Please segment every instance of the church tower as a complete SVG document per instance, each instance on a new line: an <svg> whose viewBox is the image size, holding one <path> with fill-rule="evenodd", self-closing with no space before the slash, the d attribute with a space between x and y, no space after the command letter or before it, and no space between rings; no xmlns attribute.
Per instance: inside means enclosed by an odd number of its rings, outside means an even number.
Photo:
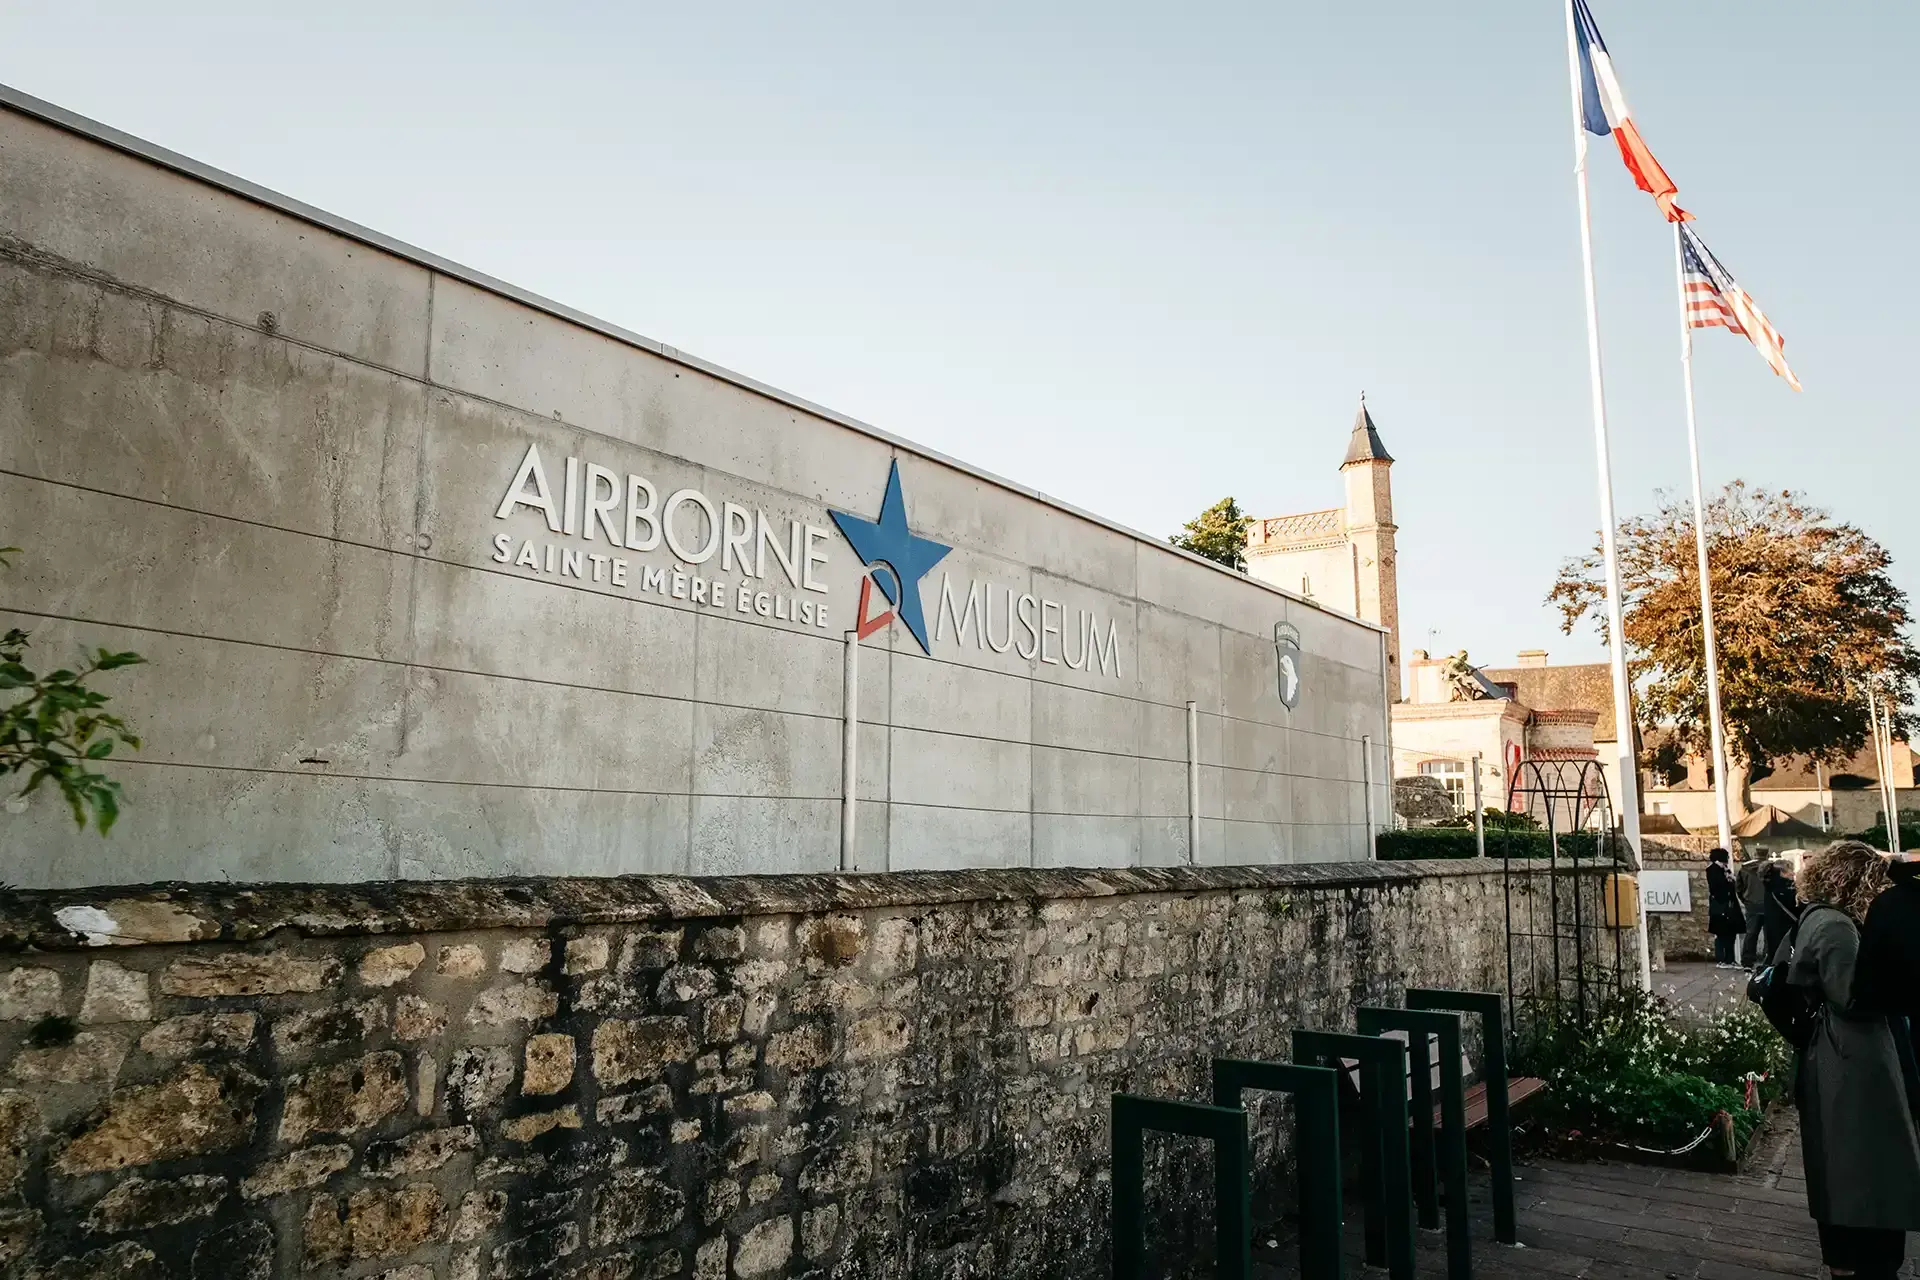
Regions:
<svg viewBox="0 0 1920 1280"><path fill-rule="evenodd" d="M1388 631L1387 687L1394 702L1402 700L1395 539L1390 478L1393 459L1387 452L1369 414L1363 395L1341 470L1345 488L1344 506L1252 521L1247 532L1246 571L1252 577L1323 605L1380 625Z"/></svg>
<svg viewBox="0 0 1920 1280"><path fill-rule="evenodd" d="M1390 471L1394 460L1388 453L1369 414L1363 394L1341 470L1345 485L1345 531L1353 552L1357 616L1388 629L1388 688L1394 701L1401 699L1399 616L1397 594L1397 560L1392 505Z"/></svg>

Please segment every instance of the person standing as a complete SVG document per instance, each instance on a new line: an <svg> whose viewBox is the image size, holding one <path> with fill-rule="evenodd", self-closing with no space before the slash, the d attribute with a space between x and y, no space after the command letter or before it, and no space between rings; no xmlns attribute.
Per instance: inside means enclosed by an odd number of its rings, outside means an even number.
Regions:
<svg viewBox="0 0 1920 1280"><path fill-rule="evenodd" d="M1890 886L1875 899L1863 922L1858 979L1860 1002L1904 1021L1909 1091L1920 1108L1920 863L1910 855L1896 855L1889 865Z"/></svg>
<svg viewBox="0 0 1920 1280"><path fill-rule="evenodd" d="M1762 954L1760 947L1765 920L1765 888L1762 874L1768 859L1766 851L1757 849L1741 860L1736 879L1737 894L1746 916L1746 926L1740 960L1748 969L1757 970L1770 960L1771 956Z"/></svg>
<svg viewBox="0 0 1920 1280"><path fill-rule="evenodd" d="M1782 944L1799 918L1799 909L1793 864L1782 858L1772 858L1763 867L1761 877L1764 893L1763 902L1765 947L1759 964L1762 968L1776 959Z"/></svg>
<svg viewBox="0 0 1920 1280"><path fill-rule="evenodd" d="M1920 1230L1920 1145L1889 1018L1859 1003L1858 977L1862 921L1888 881L1885 863L1875 851L1855 841L1840 841L1810 858L1799 879L1805 906L1787 971L1788 983L1805 991L1818 1007L1811 1040L1799 1053L1795 1087L1799 1107L1809 1211L1817 1223L1823 1259L1836 1278L1892 1280L1904 1263L1906 1231Z"/></svg>
<svg viewBox="0 0 1920 1280"><path fill-rule="evenodd" d="M1735 951L1737 940L1745 929L1745 921L1742 914L1727 850L1717 848L1711 851L1706 874L1709 900L1708 929L1714 940L1714 955L1717 968L1738 968Z"/></svg>

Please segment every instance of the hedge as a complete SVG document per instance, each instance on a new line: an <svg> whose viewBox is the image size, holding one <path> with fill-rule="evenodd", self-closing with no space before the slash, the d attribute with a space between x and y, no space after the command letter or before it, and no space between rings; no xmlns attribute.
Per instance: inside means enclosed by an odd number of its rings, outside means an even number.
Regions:
<svg viewBox="0 0 1920 1280"><path fill-rule="evenodd" d="M1469 828L1410 828L1379 832L1376 838L1377 857L1382 860L1471 858L1477 856L1475 833ZM1547 858L1551 851L1548 832L1536 830L1504 831L1488 829L1485 839L1487 857ZM1582 861L1596 858L1595 840L1591 832L1560 836L1559 855L1562 861L1570 861L1577 852Z"/></svg>

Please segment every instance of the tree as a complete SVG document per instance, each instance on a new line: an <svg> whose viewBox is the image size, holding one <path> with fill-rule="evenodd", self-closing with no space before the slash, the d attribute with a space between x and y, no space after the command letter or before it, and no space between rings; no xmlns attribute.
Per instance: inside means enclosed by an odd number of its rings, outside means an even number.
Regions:
<svg viewBox="0 0 1920 1280"><path fill-rule="evenodd" d="M1829 762L1849 756L1869 739L1865 692L1870 687L1892 700L1897 733L1911 727L1903 708L1920 676L1920 654L1904 633L1910 620L1907 597L1889 578L1890 554L1857 527L1842 524L1792 491L1760 491L1735 480L1709 502L1708 570L1713 602L1730 791L1746 809L1748 784L1771 761L1798 754ZM1621 521L1618 538L1627 656L1642 730L1665 725L1692 754L1710 755L1710 733L1692 504L1663 494L1657 511ZM1560 608L1566 633L1590 612L1605 642L1604 565L1598 547L1583 557L1567 561L1548 599Z"/></svg>
<svg viewBox="0 0 1920 1280"><path fill-rule="evenodd" d="M1239 507L1235 498L1229 496L1213 504L1183 526L1183 530L1168 539L1172 545L1244 573L1246 569L1245 551L1247 531L1254 520Z"/></svg>
<svg viewBox="0 0 1920 1280"><path fill-rule="evenodd" d="M0 697L15 695L15 700L0 706L0 779L23 773L28 777L19 794L24 797L50 782L62 793L78 825L85 828L90 820L103 835L112 829L119 812L120 786L92 766L107 759L119 744L137 750L141 742L118 717L101 710L110 698L86 685L95 674L145 662L137 653L99 650L76 669L59 669L40 676L24 665L30 634L17 628L0 635ZM5 557L18 548L0 548L0 568L11 564Z"/></svg>

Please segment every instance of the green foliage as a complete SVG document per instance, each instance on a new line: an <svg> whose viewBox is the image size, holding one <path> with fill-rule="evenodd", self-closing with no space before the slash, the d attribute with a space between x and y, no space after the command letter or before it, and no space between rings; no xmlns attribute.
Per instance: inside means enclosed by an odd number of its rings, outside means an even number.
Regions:
<svg viewBox="0 0 1920 1280"><path fill-rule="evenodd" d="M24 773L27 779L19 794L26 797L48 783L60 791L81 828L91 823L103 834L111 830L119 814L120 786L93 767L122 746L137 750L141 742L118 717L103 710L111 698L87 685L94 675L145 662L137 653L100 650L78 666L39 674L24 665L31 637L17 627L0 636L0 699L13 698L0 707L0 779ZM0 548L0 566L9 565L6 556L18 548Z"/></svg>
<svg viewBox="0 0 1920 1280"><path fill-rule="evenodd" d="M1168 539L1172 545L1244 573L1247 532L1254 520L1238 506L1236 499L1229 496L1212 505L1184 525L1182 531Z"/></svg>
<svg viewBox="0 0 1920 1280"><path fill-rule="evenodd" d="M1465 826L1439 826L1379 832L1376 838L1377 857L1382 860L1469 858L1477 856L1476 839L1470 822ZM1552 852L1552 841L1547 831L1518 824L1504 829L1488 822L1484 839L1488 858L1548 858ZM1558 855L1562 861L1571 861L1577 853L1583 864L1598 856L1596 835L1589 833L1559 834Z"/></svg>
<svg viewBox="0 0 1920 1280"><path fill-rule="evenodd" d="M1744 1081L1749 1074L1761 1076L1760 1095L1763 1104L1782 1090L1791 1050L1756 1007L1743 1003L1700 1020L1683 1020L1668 1000L1631 989L1609 1002L1598 1015L1584 1020L1547 1009L1522 1033L1515 1066L1548 1082L1548 1119L1563 1131L1597 1139L1672 1149L1687 1144L1708 1127L1717 1111L1729 1112L1742 1142L1758 1124L1758 1114L1745 1108Z"/></svg>
<svg viewBox="0 0 1920 1280"><path fill-rule="evenodd" d="M1908 851L1920 849L1920 818L1909 811L1903 811L1900 816L1899 827L1901 848ZM1889 849L1887 825L1883 816L1873 826L1863 831L1842 837L1836 832L1834 838L1856 839L1882 851Z"/></svg>

